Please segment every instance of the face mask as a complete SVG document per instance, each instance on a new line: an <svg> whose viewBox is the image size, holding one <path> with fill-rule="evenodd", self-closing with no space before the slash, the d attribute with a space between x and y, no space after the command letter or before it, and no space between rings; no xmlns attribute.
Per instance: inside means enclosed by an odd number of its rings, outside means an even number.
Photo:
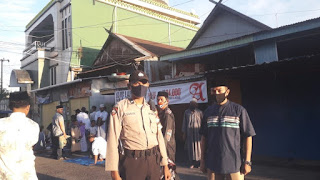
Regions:
<svg viewBox="0 0 320 180"><path fill-rule="evenodd" d="M212 95L213 97L214 102L218 103L216 104L221 104L226 98L225 94L227 93L223 93L221 94L216 94Z"/></svg>
<svg viewBox="0 0 320 180"><path fill-rule="evenodd" d="M189 106L190 110L195 110L196 106L195 108L195 105L191 105Z"/></svg>
<svg viewBox="0 0 320 180"><path fill-rule="evenodd" d="M131 92L134 96L139 97L145 97L147 92L148 87L141 85L137 86L131 86Z"/></svg>
<svg viewBox="0 0 320 180"><path fill-rule="evenodd" d="M162 108L162 110L166 108L167 102L163 102L165 103L162 102L158 103L158 104L160 108L161 110Z"/></svg>

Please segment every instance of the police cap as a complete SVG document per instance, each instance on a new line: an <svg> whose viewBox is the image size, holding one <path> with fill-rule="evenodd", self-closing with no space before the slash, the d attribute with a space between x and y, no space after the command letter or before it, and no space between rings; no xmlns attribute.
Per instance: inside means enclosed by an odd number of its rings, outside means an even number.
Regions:
<svg viewBox="0 0 320 180"><path fill-rule="evenodd" d="M148 76L145 74L146 73L140 70L136 70L132 72L129 78L129 82L132 83L142 80L146 80L149 81Z"/></svg>

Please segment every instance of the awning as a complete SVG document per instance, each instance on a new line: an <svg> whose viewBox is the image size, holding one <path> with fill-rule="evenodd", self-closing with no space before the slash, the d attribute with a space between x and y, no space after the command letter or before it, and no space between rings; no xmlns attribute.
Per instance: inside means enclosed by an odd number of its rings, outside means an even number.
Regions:
<svg viewBox="0 0 320 180"><path fill-rule="evenodd" d="M31 78L29 73L27 72L29 71L19 69L15 69L13 70L12 70L10 78L10 87L24 87L28 84L33 84L34 82Z"/></svg>
<svg viewBox="0 0 320 180"><path fill-rule="evenodd" d="M71 81L62 83L49 86L46 87L33 90L30 92L36 92L40 91L47 90L54 88L61 87L61 86L73 84L78 82L82 82L82 79L78 79Z"/></svg>

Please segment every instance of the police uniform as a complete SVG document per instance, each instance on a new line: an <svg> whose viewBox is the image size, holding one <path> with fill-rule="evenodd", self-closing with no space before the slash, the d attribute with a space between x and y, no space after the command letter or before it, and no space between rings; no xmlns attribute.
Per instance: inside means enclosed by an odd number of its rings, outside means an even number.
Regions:
<svg viewBox="0 0 320 180"><path fill-rule="evenodd" d="M123 179L131 180L129 179L140 180L150 179L158 180L160 176L160 172L159 168L160 164L163 166L168 164L166 150L164 140L161 131L161 126L154 111L150 110L150 106L146 103L145 98L141 108L131 99L124 99L114 106L110 118L109 129L107 139L108 144L107 148L106 165L106 171L119 171L122 178ZM119 164L119 153L118 149L119 143L119 139L124 149L124 158Z"/></svg>

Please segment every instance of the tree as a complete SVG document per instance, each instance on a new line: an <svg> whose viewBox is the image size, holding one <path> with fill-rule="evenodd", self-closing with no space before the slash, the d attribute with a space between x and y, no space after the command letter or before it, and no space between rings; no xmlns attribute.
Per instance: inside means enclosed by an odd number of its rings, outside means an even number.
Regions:
<svg viewBox="0 0 320 180"><path fill-rule="evenodd" d="M0 100L5 99L9 97L9 91L8 90L4 88L4 90L3 88L1 92L0 90Z"/></svg>

